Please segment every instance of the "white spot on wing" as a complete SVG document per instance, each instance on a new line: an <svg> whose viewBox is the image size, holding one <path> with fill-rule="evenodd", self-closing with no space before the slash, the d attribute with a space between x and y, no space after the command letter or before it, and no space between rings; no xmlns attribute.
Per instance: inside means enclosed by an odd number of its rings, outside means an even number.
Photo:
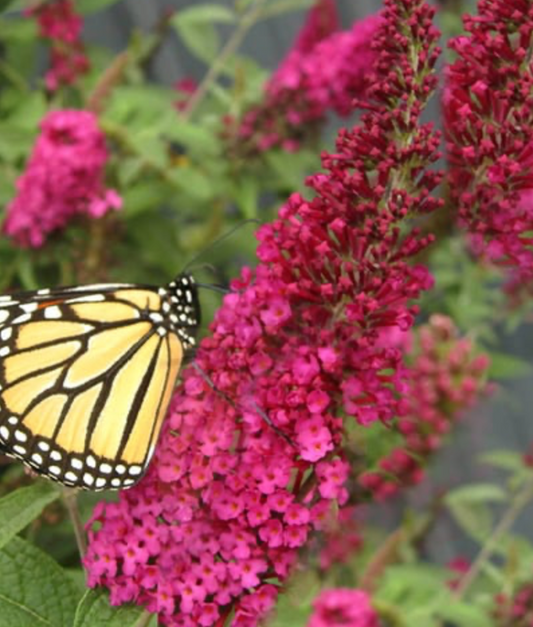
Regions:
<svg viewBox="0 0 533 627"><path fill-rule="evenodd" d="M6 346L0 349L0 357L4 357L8 355L10 352L10 351L9 347Z"/></svg>
<svg viewBox="0 0 533 627"><path fill-rule="evenodd" d="M105 486L107 482L106 479L102 478L98 478L97 480L96 478L96 486L97 488L101 488Z"/></svg>
<svg viewBox="0 0 533 627"><path fill-rule="evenodd" d="M86 485L91 486L94 482L94 477L89 473L85 473L83 476L83 481Z"/></svg>
<svg viewBox="0 0 533 627"><path fill-rule="evenodd" d="M112 466L106 463L102 463L101 465L100 463L100 471L104 474L110 474L112 471Z"/></svg>
<svg viewBox="0 0 533 627"><path fill-rule="evenodd" d="M76 474L70 471L67 471L64 476L66 480L74 482L77 481L78 477Z"/></svg>
<svg viewBox="0 0 533 627"><path fill-rule="evenodd" d="M0 429L0 438L1 436L4 440L8 440L10 435L9 429L5 426L1 426Z"/></svg>
<svg viewBox="0 0 533 627"><path fill-rule="evenodd" d="M12 335L13 330L12 327L7 327L0 332L0 338L4 341L6 341L10 339Z"/></svg>
<svg viewBox="0 0 533 627"><path fill-rule="evenodd" d="M47 319L60 319L62 314L60 308L57 306L51 306L44 309L44 317Z"/></svg>
<svg viewBox="0 0 533 627"><path fill-rule="evenodd" d="M12 320L13 324L19 324L24 323L28 321L32 318L31 314L27 313L25 313Z"/></svg>
<svg viewBox="0 0 533 627"><path fill-rule="evenodd" d="M7 310L0 310L0 323L2 323L6 321L9 317L10 316L10 312Z"/></svg>
<svg viewBox="0 0 533 627"><path fill-rule="evenodd" d="M15 434L15 439L19 441L19 442L23 442L27 441L27 434L20 430L16 430L14 436Z"/></svg>
<svg viewBox="0 0 533 627"><path fill-rule="evenodd" d="M43 457L38 453L33 453L31 456L31 460L37 463L38 464L42 464L43 460Z"/></svg>
<svg viewBox="0 0 533 627"><path fill-rule="evenodd" d="M38 303L34 302L32 303L28 303L20 305L21 309L26 313L30 313L35 312L38 308Z"/></svg>

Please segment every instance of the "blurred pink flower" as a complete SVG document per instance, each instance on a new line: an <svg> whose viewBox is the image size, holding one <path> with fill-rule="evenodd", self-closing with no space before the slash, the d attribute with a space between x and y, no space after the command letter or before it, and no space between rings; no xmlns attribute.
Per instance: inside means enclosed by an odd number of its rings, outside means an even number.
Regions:
<svg viewBox="0 0 533 627"><path fill-rule="evenodd" d="M379 25L379 15L373 15L355 23L349 31L339 31L335 4L330 0L319 0L312 8L294 46L282 62L265 87L264 102L250 108L237 123L236 136L232 139L240 150L261 152L280 145L287 151L298 150L299 142L305 137L312 136L317 126L323 124L329 112L334 112L341 116L347 116L353 109L354 98L363 96L365 92L376 54L371 45Z"/></svg>
<svg viewBox="0 0 533 627"><path fill-rule="evenodd" d="M378 627L378 617L371 605L368 593L362 590L347 588L339 588L322 591L313 603L314 611L306 627Z"/></svg>
<svg viewBox="0 0 533 627"><path fill-rule="evenodd" d="M117 191L104 187L104 169L108 156L104 135L98 127L96 116L91 112L79 110L60 110L49 112L41 122L41 133L37 139L25 171L17 182L17 195L8 205L6 219L3 226L4 232L15 239L22 246L40 247L50 233L65 226L75 216L86 215L92 218L99 218L112 209L119 209L123 203Z"/></svg>
<svg viewBox="0 0 533 627"><path fill-rule="evenodd" d="M42 3L36 8L27 10L26 15L36 16L39 27L39 35L51 41L51 66L45 77L46 88L50 91L54 91L64 85L74 84L79 75L86 73L90 66L90 59L86 56L84 46L80 38L82 26L82 18L75 13L75 7L72 0L54 0L56 1Z"/></svg>
<svg viewBox="0 0 533 627"><path fill-rule="evenodd" d="M409 363L406 386L404 413L392 427L401 435L403 442L376 462L378 468L362 473L358 482L380 500L396 495L403 487L418 484L424 477L424 469L429 459L443 444L445 436L455 425L465 411L492 389L487 383L487 373L490 363L487 356L476 351L471 340L465 337L459 337L458 331L450 318L442 315L433 315L428 323L411 333L409 343L405 344L406 359Z"/></svg>
<svg viewBox="0 0 533 627"><path fill-rule="evenodd" d="M533 74L527 60L533 31L533 6L526 0L481 0L478 4L478 16L465 15L463 19L467 34L451 40L450 45L457 58L449 67L443 100L443 108L450 168L450 189L459 210L459 218L471 235L476 250L509 271L510 283L509 288L512 293L533 290L533 249L531 235L533 228L533 212L531 201L533 190L533 109L532 104Z"/></svg>

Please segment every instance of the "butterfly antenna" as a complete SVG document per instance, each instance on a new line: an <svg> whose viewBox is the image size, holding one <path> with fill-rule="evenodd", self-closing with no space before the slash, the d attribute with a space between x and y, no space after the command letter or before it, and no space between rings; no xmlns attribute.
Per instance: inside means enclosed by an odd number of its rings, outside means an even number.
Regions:
<svg viewBox="0 0 533 627"><path fill-rule="evenodd" d="M213 284L207 284L195 282L195 285L200 288L206 289L220 293L225 295L231 292L231 290L222 286L217 285Z"/></svg>
<svg viewBox="0 0 533 627"><path fill-rule="evenodd" d="M213 249L231 236L237 231L244 226L251 223L258 224L258 225L262 223L259 220L252 218L245 220L234 227L215 240L210 244L194 256L185 267L182 272L185 273L188 271L192 264L196 262L200 256L205 254Z"/></svg>

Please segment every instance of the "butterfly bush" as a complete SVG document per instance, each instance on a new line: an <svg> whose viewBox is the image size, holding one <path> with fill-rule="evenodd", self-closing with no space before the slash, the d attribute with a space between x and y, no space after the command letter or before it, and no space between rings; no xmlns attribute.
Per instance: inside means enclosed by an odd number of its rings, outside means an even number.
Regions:
<svg viewBox="0 0 533 627"><path fill-rule="evenodd" d="M443 104L450 169L450 187L458 207L459 217L472 235L475 248L511 271L509 289L512 293L531 283L533 276L533 253L531 234L533 227L533 73L529 57L533 34L533 7L528 0L481 0L478 5L478 16L464 16L464 27L468 34L453 39L449 45L458 57L448 69Z"/></svg>
<svg viewBox="0 0 533 627"><path fill-rule="evenodd" d="M45 83L48 90L52 92L63 86L75 83L79 76L87 72L90 67L90 62L85 53L85 47L80 37L83 24L82 19L75 11L74 3L70 0L59 0L51 2L41 3L35 8L27 10L26 15L36 17L39 28L39 35L51 42L50 55L50 67L45 76Z"/></svg>
<svg viewBox="0 0 533 627"><path fill-rule="evenodd" d="M99 129L96 116L89 111L77 110L59 110L48 113L43 119L40 125L41 132L37 139L25 171L17 181L17 196L7 205L7 215L3 228L5 233L10 236L21 246L40 247L52 232L63 227L76 216L83 215L98 219L112 209L120 209L122 202L117 192L105 186L104 171L108 156L104 133Z"/></svg>
<svg viewBox="0 0 533 627"><path fill-rule="evenodd" d="M237 123L236 137L232 138L236 150L244 153L262 152L276 146L289 150L296 150L303 139L324 123L328 112L334 112L344 117L353 111L353 98L364 96L368 75L376 55L371 45L379 25L379 16L372 15L355 23L349 31L338 31L338 23L335 3L330 0L320 0L312 8L294 46L266 85L263 102L250 108Z"/></svg>
<svg viewBox="0 0 533 627"><path fill-rule="evenodd" d="M401 351L382 340L391 329L410 329L418 308L411 302L432 285L430 273L412 259L433 239L411 228L409 220L441 205L429 195L440 179L440 173L428 167L438 159L438 136L430 125L420 125L419 117L434 88L438 33L432 25L433 9L420 0L387 0L373 44L377 58L368 111L356 128L340 131L334 153L322 155L323 171L307 179L312 200L294 193L280 210L277 219L259 229L258 265L254 271L245 269L226 297L196 355L196 368L185 369L182 386L176 392L156 457L142 483L121 495L118 503L98 504L89 525L90 544L85 561L90 586L103 585L110 589L112 604L134 601L159 614L160 623L172 626L215 625L254 627L275 603L279 588L296 563L300 549L348 499L346 482L351 471L343 447L344 422L354 420L363 425L404 414L406 381Z"/></svg>
<svg viewBox="0 0 533 627"><path fill-rule="evenodd" d="M406 333L400 341L405 348L410 366L408 375L405 413L394 426L402 438L401 444L377 462L377 470L363 472L358 482L371 492L375 499L381 500L394 495L403 487L419 483L424 478L424 468L429 460L442 445L445 436L461 417L467 408L471 407L482 395L491 389L486 383L489 360L487 356L476 352L472 340L467 337L459 337L458 331L450 318L440 315L435 315L414 333Z"/></svg>
<svg viewBox="0 0 533 627"><path fill-rule="evenodd" d="M337 589L324 590L315 600L313 604L314 610L307 627L379 627L378 617L371 605L369 597L365 591L348 588L335 588Z"/></svg>

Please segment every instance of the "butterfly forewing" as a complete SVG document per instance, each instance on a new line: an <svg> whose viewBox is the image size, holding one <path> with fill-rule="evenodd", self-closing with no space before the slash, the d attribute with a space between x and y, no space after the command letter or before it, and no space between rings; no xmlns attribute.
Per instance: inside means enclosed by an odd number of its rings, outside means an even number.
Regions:
<svg viewBox="0 0 533 627"><path fill-rule="evenodd" d="M181 276L164 289L124 284L109 284L28 292L0 297L0 447L8 454L19 458L36 471L66 485L95 490L130 487L142 476L151 458L171 396L185 351L192 349L199 320L199 310L196 289L190 276Z"/></svg>

